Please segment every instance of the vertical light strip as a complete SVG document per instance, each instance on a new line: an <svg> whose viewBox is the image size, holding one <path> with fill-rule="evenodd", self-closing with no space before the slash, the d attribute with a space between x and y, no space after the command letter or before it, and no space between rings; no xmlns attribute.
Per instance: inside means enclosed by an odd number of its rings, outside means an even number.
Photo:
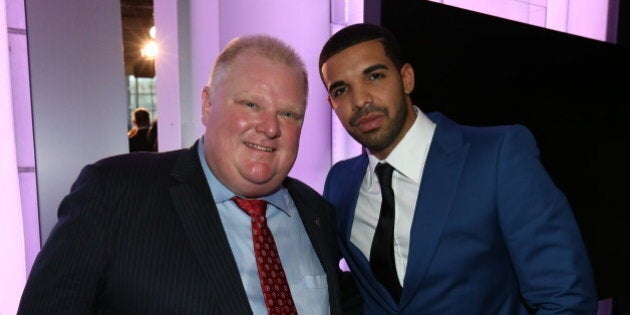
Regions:
<svg viewBox="0 0 630 315"><path fill-rule="evenodd" d="M335 33L340 29L349 25L363 22L363 15L364 9L363 0L331 0L331 35ZM331 156L333 164L337 162L357 155L361 153L362 146L351 137L348 134L332 110L331 120L332 119L331 127L332 139L332 149Z"/></svg>
<svg viewBox="0 0 630 315"><path fill-rule="evenodd" d="M6 0L0 0L0 131L0 176L2 180L0 192L0 202L2 206L0 212L0 314L15 314L26 277L25 256L22 217L19 187L14 128L11 84L10 75L7 25L6 12Z"/></svg>
<svg viewBox="0 0 630 315"><path fill-rule="evenodd" d="M177 5L177 1L154 1L154 16L156 28L156 41L160 50L160 55L155 59L156 75L156 93L157 115L159 122L159 130L158 135L159 151L163 152L182 148L182 125L180 101L181 83L179 64L179 40L178 36L179 28L177 17L179 13Z"/></svg>

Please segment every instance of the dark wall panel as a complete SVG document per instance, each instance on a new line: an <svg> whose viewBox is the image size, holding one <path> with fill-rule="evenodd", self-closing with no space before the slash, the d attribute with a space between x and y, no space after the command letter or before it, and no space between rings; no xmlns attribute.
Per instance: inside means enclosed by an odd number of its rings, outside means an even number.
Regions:
<svg viewBox="0 0 630 315"><path fill-rule="evenodd" d="M416 87L412 98L426 112L438 110L463 123L477 125L521 123L531 128L539 143L542 160L556 182L567 195L572 205L586 241L594 268L600 297L630 293L630 166L625 147L630 143L630 83L630 57L628 48L422 0L388 0L381 3L381 24L389 29L399 38L416 73Z"/></svg>

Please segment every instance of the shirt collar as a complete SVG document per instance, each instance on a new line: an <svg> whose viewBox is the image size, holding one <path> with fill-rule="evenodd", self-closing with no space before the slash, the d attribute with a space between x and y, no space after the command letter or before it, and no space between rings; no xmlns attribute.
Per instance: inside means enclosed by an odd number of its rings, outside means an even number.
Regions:
<svg viewBox="0 0 630 315"><path fill-rule="evenodd" d="M199 140L197 153L206 179L211 191L212 197L216 203L222 203L227 201L237 194L233 192L220 181L212 172L205 158L204 143L203 135ZM266 201L282 211L288 215L290 215L289 196L288 191L283 187L282 187L271 194L258 198Z"/></svg>
<svg viewBox="0 0 630 315"><path fill-rule="evenodd" d="M380 162L386 162L392 166L400 173L414 182L420 185L422 167L425 163L418 163L418 158L425 159L436 127L436 124L427 117L418 107L414 106L413 109L416 114L416 118L413 124L398 144L386 158L385 160L380 160L368 151L370 174L374 174L375 167Z"/></svg>

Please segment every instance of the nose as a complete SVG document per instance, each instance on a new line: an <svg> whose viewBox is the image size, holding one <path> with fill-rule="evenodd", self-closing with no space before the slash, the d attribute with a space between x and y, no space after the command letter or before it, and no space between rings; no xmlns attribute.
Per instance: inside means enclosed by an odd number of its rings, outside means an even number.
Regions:
<svg viewBox="0 0 630 315"><path fill-rule="evenodd" d="M264 134L268 138L272 139L280 136L279 118L276 113L267 112L261 115L260 118L261 118L255 128L256 132Z"/></svg>
<svg viewBox="0 0 630 315"><path fill-rule="evenodd" d="M369 104L373 104L373 98L370 92L367 88L356 86L355 86L352 92L352 99L353 109L357 110L361 109Z"/></svg>

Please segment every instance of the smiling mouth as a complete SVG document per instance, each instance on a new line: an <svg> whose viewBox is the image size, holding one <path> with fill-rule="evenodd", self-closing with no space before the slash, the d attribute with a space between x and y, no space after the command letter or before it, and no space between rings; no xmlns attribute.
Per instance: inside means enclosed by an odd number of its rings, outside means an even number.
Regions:
<svg viewBox="0 0 630 315"><path fill-rule="evenodd" d="M250 148L266 152L274 152L276 149L255 144L247 142L245 142L245 145Z"/></svg>

